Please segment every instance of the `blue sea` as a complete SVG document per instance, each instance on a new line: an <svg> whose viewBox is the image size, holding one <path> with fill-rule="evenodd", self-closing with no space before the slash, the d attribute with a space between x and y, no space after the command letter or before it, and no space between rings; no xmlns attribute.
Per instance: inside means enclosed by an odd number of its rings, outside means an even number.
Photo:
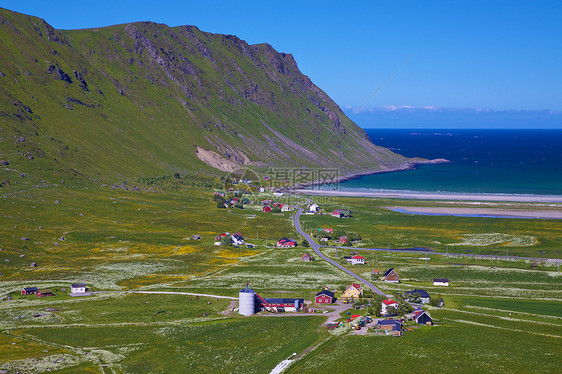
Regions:
<svg viewBox="0 0 562 374"><path fill-rule="evenodd" d="M461 193L538 195L562 195L562 130L440 130L400 129L366 129L374 144L386 147L407 157L440 158L449 159L450 163L430 165L418 165L415 170L369 175L342 182L340 186L341 190L442 192Z"/></svg>

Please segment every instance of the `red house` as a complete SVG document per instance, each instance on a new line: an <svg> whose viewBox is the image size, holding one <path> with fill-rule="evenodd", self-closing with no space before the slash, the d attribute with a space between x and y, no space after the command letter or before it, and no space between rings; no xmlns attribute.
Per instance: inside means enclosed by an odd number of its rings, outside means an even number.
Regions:
<svg viewBox="0 0 562 374"><path fill-rule="evenodd" d="M43 289L45 290L40 290L36 292L36 296L40 297L53 296L54 296L53 291L50 289Z"/></svg>
<svg viewBox="0 0 562 374"><path fill-rule="evenodd" d="M222 239L223 238L230 235L231 234L226 232L221 234L220 234L215 237L216 242L217 241L221 241Z"/></svg>
<svg viewBox="0 0 562 374"><path fill-rule="evenodd" d="M297 244L296 241L292 240L290 240L284 237L285 238L280 239L277 244L278 247L288 248L291 247L296 247Z"/></svg>
<svg viewBox="0 0 562 374"><path fill-rule="evenodd" d="M349 263L350 261L352 265L363 264L365 263L365 258L361 256L357 255L352 257L349 259Z"/></svg>
<svg viewBox="0 0 562 374"><path fill-rule="evenodd" d="M316 294L315 298L315 302L318 304L330 304L334 302L335 298L334 293L328 290L324 290Z"/></svg>
<svg viewBox="0 0 562 374"><path fill-rule="evenodd" d="M303 261L307 262L312 261L312 256L310 254L306 253L304 254L303 254L301 258L302 260Z"/></svg>
<svg viewBox="0 0 562 374"><path fill-rule="evenodd" d="M392 268L389 268L384 274L382 280L386 282L395 283L399 283L399 276L396 271Z"/></svg>
<svg viewBox="0 0 562 374"><path fill-rule="evenodd" d="M270 213L271 213L271 207L269 206L264 206L263 208L263 212Z"/></svg>
<svg viewBox="0 0 562 374"><path fill-rule="evenodd" d="M36 294L38 290L37 287L26 287L28 288L23 288L21 291L21 295L25 295Z"/></svg>
<svg viewBox="0 0 562 374"><path fill-rule="evenodd" d="M332 216L340 218L346 218L351 217L351 212L350 210L342 209L336 209L332 214Z"/></svg>

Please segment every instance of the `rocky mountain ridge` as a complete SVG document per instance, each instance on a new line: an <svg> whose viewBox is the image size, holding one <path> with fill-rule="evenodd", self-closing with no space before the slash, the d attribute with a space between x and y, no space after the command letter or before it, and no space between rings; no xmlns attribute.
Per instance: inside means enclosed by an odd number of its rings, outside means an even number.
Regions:
<svg viewBox="0 0 562 374"><path fill-rule="evenodd" d="M114 182L144 175L155 175L194 170L216 174L216 168L228 172L247 167L261 169L276 167L305 168L337 168L342 175L408 168L415 162L372 143L364 131L352 122L332 100L305 75L301 73L292 55L275 51L269 44L250 45L236 36L206 33L193 26L171 27L150 22L142 22L85 30L57 30L41 19L0 8L0 128L0 159L9 163L15 172L28 172L43 178L56 175L108 182Z"/></svg>

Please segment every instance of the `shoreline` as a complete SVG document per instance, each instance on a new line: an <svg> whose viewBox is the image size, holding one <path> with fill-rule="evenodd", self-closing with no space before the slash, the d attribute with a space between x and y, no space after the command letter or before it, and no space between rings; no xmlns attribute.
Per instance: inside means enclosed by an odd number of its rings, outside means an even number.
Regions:
<svg viewBox="0 0 562 374"><path fill-rule="evenodd" d="M339 176L331 183L338 183L349 180L355 179L363 176L395 172L406 171L415 169L417 165L428 164L433 164L448 163L453 162L444 158L432 159L418 159L414 158L414 160L407 161L397 167L386 169L365 171L363 172L359 172L343 175L345 176ZM319 180L315 180L315 181L303 183L298 183L293 186L288 190L296 191L303 188L310 187L318 185L326 184L326 181Z"/></svg>
<svg viewBox="0 0 562 374"><path fill-rule="evenodd" d="M472 217L475 218L483 217L490 218L507 218L530 219L562 219L562 210L547 210L525 209L507 209L489 208L481 207L477 208L455 207L417 207L393 206L384 208L400 213L417 215L440 216Z"/></svg>
<svg viewBox="0 0 562 374"><path fill-rule="evenodd" d="M389 198L427 200L457 200L480 201L515 202L559 203L562 203L562 196L554 195L527 195L505 194L488 194L466 193L426 192L404 191L364 191L342 190L319 190L300 188L296 188L293 192L305 195L343 197Z"/></svg>

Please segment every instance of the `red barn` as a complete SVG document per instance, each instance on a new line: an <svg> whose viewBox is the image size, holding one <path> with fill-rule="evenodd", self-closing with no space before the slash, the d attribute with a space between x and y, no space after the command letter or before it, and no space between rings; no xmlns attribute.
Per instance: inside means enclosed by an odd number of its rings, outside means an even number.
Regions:
<svg viewBox="0 0 562 374"><path fill-rule="evenodd" d="M270 213L271 213L271 207L269 206L264 206L263 208L263 212Z"/></svg>
<svg viewBox="0 0 562 374"><path fill-rule="evenodd" d="M324 290L316 294L315 298L315 302L318 304L330 304L334 302L335 300L334 293L328 290Z"/></svg>
<svg viewBox="0 0 562 374"><path fill-rule="evenodd" d="M38 290L37 287L26 287L28 288L23 288L21 291L21 295L25 295L36 294Z"/></svg>
<svg viewBox="0 0 562 374"><path fill-rule="evenodd" d="M53 291L50 289L44 289L46 290L41 290L36 292L36 296L40 297L53 296L54 296Z"/></svg>
<svg viewBox="0 0 562 374"><path fill-rule="evenodd" d="M284 237L285 238L280 239L277 244L278 247L282 247L286 248L291 247L296 247L297 243L296 241L288 239Z"/></svg>

